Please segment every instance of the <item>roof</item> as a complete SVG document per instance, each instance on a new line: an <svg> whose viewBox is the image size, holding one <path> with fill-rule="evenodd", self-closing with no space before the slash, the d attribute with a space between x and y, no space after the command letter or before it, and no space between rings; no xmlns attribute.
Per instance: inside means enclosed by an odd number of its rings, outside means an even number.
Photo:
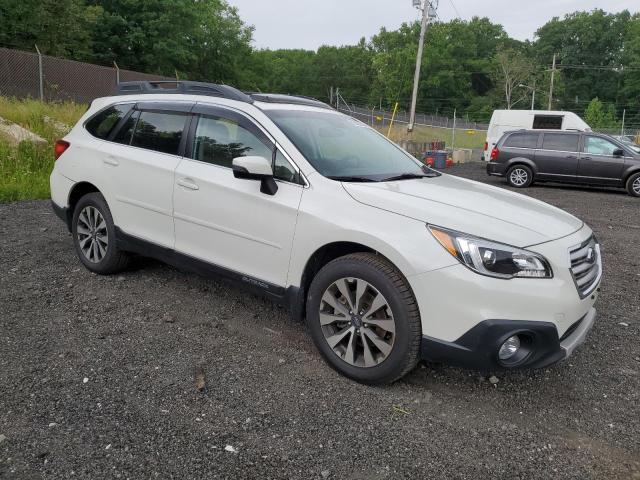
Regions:
<svg viewBox="0 0 640 480"><path fill-rule="evenodd" d="M231 86L208 83L188 81L133 81L118 83L118 95L155 94L177 95L176 94L219 97L251 104L258 102L277 104L285 104L300 105L331 109L328 104L309 97L267 93L243 92Z"/></svg>

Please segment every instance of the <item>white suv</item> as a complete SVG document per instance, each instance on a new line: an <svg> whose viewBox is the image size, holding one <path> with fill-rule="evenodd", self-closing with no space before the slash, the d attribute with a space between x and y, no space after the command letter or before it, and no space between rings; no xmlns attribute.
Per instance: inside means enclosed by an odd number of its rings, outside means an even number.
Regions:
<svg viewBox="0 0 640 480"><path fill-rule="evenodd" d="M599 246L590 228L568 213L526 196L432 171L371 128L316 101L298 97L244 93L227 86L186 82L170 84L135 82L121 85L120 95L96 100L72 131L55 145L57 160L51 178L52 206L69 227L80 260L90 271L108 275L124 268L131 253L154 257L188 270L237 281L288 306L296 318L305 318L314 343L330 365L348 377L364 383L389 383L408 373L420 359L446 362L486 371L543 367L567 357L584 339L595 318L594 305L602 272Z"/></svg>

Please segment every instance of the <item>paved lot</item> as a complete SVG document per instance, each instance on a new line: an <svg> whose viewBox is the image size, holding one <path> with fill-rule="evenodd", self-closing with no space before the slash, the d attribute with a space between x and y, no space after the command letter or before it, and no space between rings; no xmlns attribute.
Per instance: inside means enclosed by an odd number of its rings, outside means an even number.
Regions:
<svg viewBox="0 0 640 480"><path fill-rule="evenodd" d="M90 274L76 261L70 238L45 201L0 204L0 478L341 478L364 479L429 478L631 478L640 479L640 202L616 191L539 185L524 192L575 213L592 225L602 243L606 269L597 323L587 341L567 363L536 372L500 374L497 385L477 373L439 365L424 365L390 388L363 387L339 376L321 362L302 325L291 322L284 311L267 301L227 286L142 259L121 276L101 277ZM485 177L480 163L454 168L450 172L500 186L500 180ZM194 376L206 374L206 392L196 391Z"/></svg>

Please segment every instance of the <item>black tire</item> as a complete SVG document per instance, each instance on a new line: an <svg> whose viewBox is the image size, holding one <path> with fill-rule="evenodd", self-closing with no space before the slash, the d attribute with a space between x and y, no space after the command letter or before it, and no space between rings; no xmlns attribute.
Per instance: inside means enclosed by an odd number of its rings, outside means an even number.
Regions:
<svg viewBox="0 0 640 480"><path fill-rule="evenodd" d="M627 190L630 195L636 197L640 197L640 172L632 175L628 178L626 185Z"/></svg>
<svg viewBox="0 0 640 480"><path fill-rule="evenodd" d="M110 210L104 198L100 193L95 192L87 194L80 198L74 209L72 221L72 236L76 252L80 260L87 269L95 273L103 275L113 274L123 270L128 265L129 259L129 255L125 252L118 250L116 243L116 233L115 228ZM78 233L79 228L83 231L83 225L79 225L81 213L88 207L98 211L104 220L106 235L108 242L104 248L105 252L100 259L96 257L94 262L88 258L81 247L80 237L87 235ZM103 234L100 238L104 238Z"/></svg>
<svg viewBox="0 0 640 480"><path fill-rule="evenodd" d="M507 171L506 178L507 183L511 186L515 188L525 188L530 187L534 180L534 174L530 167L525 165L519 164L513 166Z"/></svg>
<svg viewBox="0 0 640 480"><path fill-rule="evenodd" d="M417 303L408 282L398 269L385 259L372 253L354 253L331 261L320 270L313 280L308 292L307 301L306 322L315 345L329 365L342 374L361 383L370 384L387 384L396 381L412 370L418 362L422 335L420 315ZM341 278L354 278L361 279L382 294L392 312L395 325L395 330L392 348L384 360L374 366L359 366L349 363L339 356L327 342L320 321L320 312L322 297L326 290ZM356 339L362 349L362 339ZM361 320L366 322L364 315Z"/></svg>

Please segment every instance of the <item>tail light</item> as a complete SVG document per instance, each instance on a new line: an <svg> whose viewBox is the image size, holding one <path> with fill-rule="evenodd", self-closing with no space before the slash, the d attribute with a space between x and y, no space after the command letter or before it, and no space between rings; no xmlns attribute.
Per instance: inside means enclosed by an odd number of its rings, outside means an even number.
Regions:
<svg viewBox="0 0 640 480"><path fill-rule="evenodd" d="M484 151L487 151L488 149L488 142L485 142L484 147Z"/></svg>
<svg viewBox="0 0 640 480"><path fill-rule="evenodd" d="M499 149L496 147L494 147L491 152L490 159L490 161L494 161L496 160L500 153Z"/></svg>
<svg viewBox="0 0 640 480"><path fill-rule="evenodd" d="M54 148L55 160L59 159L60 156L69 148L70 144L70 143L64 140L57 140L55 143Z"/></svg>

